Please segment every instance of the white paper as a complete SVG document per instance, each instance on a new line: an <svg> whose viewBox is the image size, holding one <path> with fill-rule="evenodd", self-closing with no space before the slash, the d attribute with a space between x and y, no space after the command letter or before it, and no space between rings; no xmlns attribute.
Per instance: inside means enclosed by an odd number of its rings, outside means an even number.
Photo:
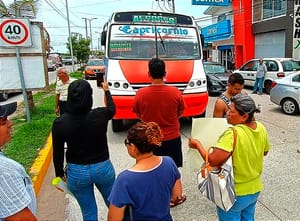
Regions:
<svg viewBox="0 0 300 221"><path fill-rule="evenodd" d="M193 118L191 134L191 138L198 139L207 150L210 146L214 146L217 142L219 138L220 135L230 126L227 122L226 118ZM194 171L198 171L201 167L204 161L199 153L196 149L189 148L188 152L187 153L187 165L190 170Z"/></svg>

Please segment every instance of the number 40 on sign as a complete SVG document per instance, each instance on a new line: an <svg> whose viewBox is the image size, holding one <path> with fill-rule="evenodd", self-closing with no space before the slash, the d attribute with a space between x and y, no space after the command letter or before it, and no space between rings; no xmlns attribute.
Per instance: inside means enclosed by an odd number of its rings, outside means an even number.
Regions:
<svg viewBox="0 0 300 221"><path fill-rule="evenodd" d="M29 47L32 45L30 31L30 24L29 20L25 19L0 19L0 47L9 47L16 46Z"/></svg>

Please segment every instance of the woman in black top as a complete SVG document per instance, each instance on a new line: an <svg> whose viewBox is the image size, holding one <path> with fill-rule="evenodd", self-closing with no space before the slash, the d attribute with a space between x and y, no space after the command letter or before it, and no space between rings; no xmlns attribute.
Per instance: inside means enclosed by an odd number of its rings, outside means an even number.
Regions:
<svg viewBox="0 0 300 221"><path fill-rule="evenodd" d="M83 220L98 220L97 207L94 194L94 184L101 193L107 206L109 205L107 199L111 191L115 178L115 171L113 166L109 159L109 153L107 141L107 128L109 120L112 119L115 113L115 106L110 93L106 82L101 83L104 91L107 107L101 107L92 109L92 89L89 83L84 80L76 80L70 84L68 90L67 111L54 121L52 129L53 151L53 159L56 176L66 180L69 189L77 200L81 208ZM65 177L64 170L64 143L67 143L66 157L67 167L67 177Z"/></svg>

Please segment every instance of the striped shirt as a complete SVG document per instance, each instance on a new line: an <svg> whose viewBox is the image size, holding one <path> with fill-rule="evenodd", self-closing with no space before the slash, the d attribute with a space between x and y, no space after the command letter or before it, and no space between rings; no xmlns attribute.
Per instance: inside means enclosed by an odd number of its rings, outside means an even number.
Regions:
<svg viewBox="0 0 300 221"><path fill-rule="evenodd" d="M60 94L59 100L62 101L67 101L68 89L69 85L76 79L69 78L69 80L64 84L61 80L57 80L56 87L56 94Z"/></svg>
<svg viewBox="0 0 300 221"><path fill-rule="evenodd" d="M22 210L27 207L31 210L33 214L36 214L36 200L32 182L29 176L26 172L23 166L17 162L3 155L3 154L0 150L0 221L4 220L4 218L11 216Z"/></svg>

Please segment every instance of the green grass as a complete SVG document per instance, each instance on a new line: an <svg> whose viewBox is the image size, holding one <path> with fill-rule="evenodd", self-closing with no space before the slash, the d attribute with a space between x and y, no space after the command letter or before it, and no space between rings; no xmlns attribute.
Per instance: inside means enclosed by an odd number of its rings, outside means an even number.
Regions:
<svg viewBox="0 0 300 221"><path fill-rule="evenodd" d="M52 123L56 116L54 111L55 97L54 89L44 90L35 94L33 98L35 105L34 110L30 112L31 119L30 123L26 121L25 113L21 113L21 114L12 119L13 123L13 129L12 138L10 142L4 147L4 151L6 155L22 164L28 172L38 154L39 150L44 147L47 138L51 130ZM21 104L18 108L22 108L23 104Z"/></svg>
<svg viewBox="0 0 300 221"><path fill-rule="evenodd" d="M70 74L70 75L72 78L81 79L83 78L83 74L82 71L77 71Z"/></svg>
<svg viewBox="0 0 300 221"><path fill-rule="evenodd" d="M12 138L10 142L4 146L3 150L5 155L17 161L23 165L28 173L29 173L31 167L41 148L43 148L49 135L51 131L52 123L56 117L55 112L55 85L53 84L48 88L40 91L36 93L34 93L33 98L35 106L33 110L30 112L31 120L30 122L27 122L26 117L26 113L23 104L19 105L17 111L21 113L19 113L12 119L13 123L13 129ZM77 72L74 73L74 78L81 78Z"/></svg>

